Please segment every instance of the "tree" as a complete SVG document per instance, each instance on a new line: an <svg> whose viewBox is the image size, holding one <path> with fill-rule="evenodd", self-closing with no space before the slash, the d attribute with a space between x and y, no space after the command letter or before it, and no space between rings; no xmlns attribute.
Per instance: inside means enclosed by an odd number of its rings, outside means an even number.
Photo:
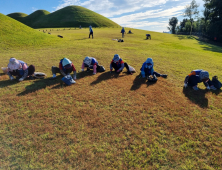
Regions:
<svg viewBox="0 0 222 170"><path fill-rule="evenodd" d="M172 32L170 33L175 34L175 29L178 22L178 19L175 17L171 17L173 18L169 19L169 27L166 27Z"/></svg>
<svg viewBox="0 0 222 170"><path fill-rule="evenodd" d="M191 0L193 1L188 5L185 7L184 17L188 17L190 21L191 25L190 32L190 36L192 32L192 30L194 19L198 16L199 12L198 9L199 5L197 4L195 0Z"/></svg>

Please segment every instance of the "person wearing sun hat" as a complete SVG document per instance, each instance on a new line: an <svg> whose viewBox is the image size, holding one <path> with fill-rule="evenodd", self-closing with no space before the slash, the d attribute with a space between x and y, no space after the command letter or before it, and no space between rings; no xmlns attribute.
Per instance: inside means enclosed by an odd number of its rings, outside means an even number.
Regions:
<svg viewBox="0 0 222 170"><path fill-rule="evenodd" d="M154 70L154 63L152 58L147 58L147 59L143 64L140 70L141 70L141 74L142 78L148 77L147 78L150 76L152 76L156 78L157 77L162 77L167 78L167 75L165 74L161 74L155 71Z"/></svg>
<svg viewBox="0 0 222 170"><path fill-rule="evenodd" d="M50 79L55 79L56 77L56 73L59 73L65 77L65 76L70 75L71 72L75 73L73 74L73 78L75 81L76 77L76 70L72 62L67 58L62 58L64 59L61 59L59 63L59 67L52 66L51 70L52 70L53 77Z"/></svg>
<svg viewBox="0 0 222 170"><path fill-rule="evenodd" d="M132 74L132 73L129 69L129 65L121 59L119 55L117 54L115 54L110 64L110 71L111 73L114 67L116 73L118 73L122 72L123 68L126 67L127 71L128 74Z"/></svg>
<svg viewBox="0 0 222 170"><path fill-rule="evenodd" d="M35 66L33 65L27 66L27 65L24 61L18 60L15 58L10 58L8 66L8 71L7 75L8 74L10 79L12 80L15 78L12 76L17 76L15 77L19 78L19 81L23 81L25 79L29 76L31 77L34 74L35 70Z"/></svg>
<svg viewBox="0 0 222 170"><path fill-rule="evenodd" d="M98 62L95 58L87 56L88 57L85 57L84 61L83 59L82 67L81 68L83 72L84 70L84 68L87 67L87 71L90 71L88 70L93 69L93 74L96 74L97 72L97 67L99 66Z"/></svg>
<svg viewBox="0 0 222 170"><path fill-rule="evenodd" d="M194 69L191 73L186 76L184 83L184 87L186 88L188 86L192 87L194 90L198 90L197 84L203 82L206 87L208 90L213 89L211 90L216 90L216 89L209 78L209 73L207 71L199 69L195 70Z"/></svg>

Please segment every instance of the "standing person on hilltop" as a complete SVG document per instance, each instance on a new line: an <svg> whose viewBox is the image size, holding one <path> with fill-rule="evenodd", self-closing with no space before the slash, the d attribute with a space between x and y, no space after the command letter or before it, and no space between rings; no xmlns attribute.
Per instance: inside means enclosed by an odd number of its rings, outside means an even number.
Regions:
<svg viewBox="0 0 222 170"><path fill-rule="evenodd" d="M93 30L91 24L89 27L89 39L91 34L92 36L92 40L93 38Z"/></svg>
<svg viewBox="0 0 222 170"><path fill-rule="evenodd" d="M67 58L64 58L60 60L59 64L59 68L54 66L52 66L52 69L51 67L53 76L51 79L55 79L56 77L56 73L59 73L64 76L70 75L71 72L75 73L73 75L73 79L76 80L76 70L72 62Z"/></svg>
<svg viewBox="0 0 222 170"><path fill-rule="evenodd" d="M35 70L35 66L33 65L28 66L24 61L18 60L14 58L10 58L8 66L8 71L7 73L10 79L12 80L15 78L12 76L17 76L15 77L19 78L19 81L22 81L28 77L32 78L33 73L34 75Z"/></svg>
<svg viewBox="0 0 222 170"><path fill-rule="evenodd" d="M124 28L123 26L121 31L122 35L122 38L124 38L124 34L126 33Z"/></svg>
<svg viewBox="0 0 222 170"><path fill-rule="evenodd" d="M122 73L123 68L126 67L127 71L127 73L132 75L132 73L129 69L129 65L122 60L118 54L115 54L114 57L111 62L110 67L110 72L111 74L114 67L115 71L115 72L119 74L121 71Z"/></svg>
<svg viewBox="0 0 222 170"><path fill-rule="evenodd" d="M152 58L147 58L147 59L143 64L140 70L141 70L141 74L142 78L146 78L145 77L149 78L149 76L153 76L153 78L157 80L156 76L157 77L160 77L167 78L167 75L158 73L159 72L154 71L154 67L153 69L154 63Z"/></svg>
<svg viewBox="0 0 222 170"><path fill-rule="evenodd" d="M83 59L82 67L81 68L83 72L84 70L84 68L87 67L87 71L90 71L88 70L93 69L93 74L96 74L97 73L97 69L99 65L97 60L95 58L91 57L87 57L89 56L85 57L84 61Z"/></svg>
<svg viewBox="0 0 222 170"><path fill-rule="evenodd" d="M216 89L209 78L209 73L207 71L198 69L199 70L194 70L189 74L186 76L184 83L184 87L186 88L188 86L192 87L194 90L198 90L197 84L203 82L206 87L208 90L213 89L211 90L216 90Z"/></svg>

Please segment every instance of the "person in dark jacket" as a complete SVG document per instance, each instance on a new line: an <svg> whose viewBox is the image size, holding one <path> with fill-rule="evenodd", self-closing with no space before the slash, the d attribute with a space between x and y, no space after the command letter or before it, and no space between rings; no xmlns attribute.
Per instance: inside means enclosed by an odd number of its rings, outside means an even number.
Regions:
<svg viewBox="0 0 222 170"><path fill-rule="evenodd" d="M184 83L184 87L186 88L188 86L192 87L194 90L198 90L197 84L203 82L206 87L208 90L213 89L211 90L216 90L216 89L209 78L209 74L208 72L204 70L198 69L199 70L194 70L189 74L186 76Z"/></svg>
<svg viewBox="0 0 222 170"><path fill-rule="evenodd" d="M127 63L122 60L118 54L115 54L113 59L112 60L110 64L110 71L111 73L114 67L116 73L118 73L122 72L122 71L124 68L125 66L127 70L127 73L132 75L132 73L129 69L129 67Z"/></svg>

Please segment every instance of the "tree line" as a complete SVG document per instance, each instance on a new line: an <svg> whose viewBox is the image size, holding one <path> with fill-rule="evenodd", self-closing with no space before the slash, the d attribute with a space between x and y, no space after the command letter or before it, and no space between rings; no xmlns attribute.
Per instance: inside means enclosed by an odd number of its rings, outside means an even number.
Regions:
<svg viewBox="0 0 222 170"><path fill-rule="evenodd" d="M222 41L222 0L204 0L205 4L204 5L204 10L200 12L202 12L202 17L199 16L200 11L198 11L198 9L199 5L197 4L195 0L192 0L191 3L186 6L183 14L184 18L178 25L178 19L175 17L170 18L169 21L169 25L168 29L170 30L172 34L181 33L185 33L189 32L190 36L193 32L197 32L202 35L205 35L211 39L215 40Z"/></svg>

